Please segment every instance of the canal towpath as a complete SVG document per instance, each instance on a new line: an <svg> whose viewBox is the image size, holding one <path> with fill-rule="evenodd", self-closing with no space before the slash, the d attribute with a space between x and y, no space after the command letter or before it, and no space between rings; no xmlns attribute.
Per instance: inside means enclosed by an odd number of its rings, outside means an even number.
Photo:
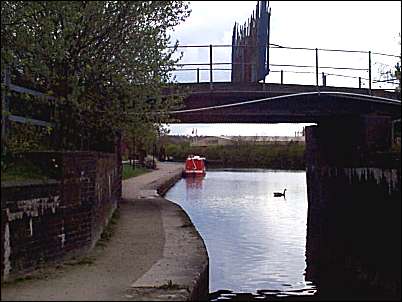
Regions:
<svg viewBox="0 0 402 302"><path fill-rule="evenodd" d="M204 243L188 216L181 207L161 197L158 192L162 194L181 176L182 164L168 163L158 163L157 170L123 181L122 190L123 199L118 208L119 217L113 228L112 236L106 244L97 246L82 260L73 265L64 263L44 268L34 274L27 280L10 282L1 286L1 300L16 301L126 301L173 300L198 300L205 299L208 292L208 257Z"/></svg>

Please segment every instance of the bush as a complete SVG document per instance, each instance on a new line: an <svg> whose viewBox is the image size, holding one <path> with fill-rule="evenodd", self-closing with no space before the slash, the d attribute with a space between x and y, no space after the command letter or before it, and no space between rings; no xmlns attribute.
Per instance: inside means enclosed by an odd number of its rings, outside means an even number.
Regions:
<svg viewBox="0 0 402 302"><path fill-rule="evenodd" d="M166 150L168 156L173 156L177 160L184 161L189 153L206 157L208 165L211 166L211 162L219 163L221 165L230 167L259 168L286 169L305 169L304 152L305 148L304 144L299 144L291 142L285 145L279 144L269 144L265 145L249 144L243 144L222 146L194 147L183 144L176 145L172 144L167 145Z"/></svg>

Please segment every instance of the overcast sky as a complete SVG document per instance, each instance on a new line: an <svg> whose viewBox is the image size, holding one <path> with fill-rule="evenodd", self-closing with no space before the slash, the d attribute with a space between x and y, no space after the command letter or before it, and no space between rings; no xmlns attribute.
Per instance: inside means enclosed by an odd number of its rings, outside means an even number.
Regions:
<svg viewBox="0 0 402 302"><path fill-rule="evenodd" d="M269 1L271 13L270 43L286 46L316 48L359 50L400 55L401 1L294 1ZM244 23L255 8L257 1L190 1L192 12L189 18L175 29L172 35L172 41L178 40L180 45L221 44L231 44L232 29L235 22ZM299 130L305 125L289 124L258 125L246 124L208 125L204 124L192 125L179 124L170 126L171 134L191 134L193 128L197 128L198 135L294 135L294 132ZM368 68L368 54L329 52L319 52L319 65L326 66ZM315 53L310 51L270 49L270 64L282 64L315 65ZM287 68L271 66L271 70L284 70L284 83L315 84L315 74L297 74L286 71L314 71L314 69ZM397 58L376 55L372 55L373 79L385 79L380 73L394 68ZM209 63L209 50L198 48L186 48L181 63ZM338 86L358 87L358 79L327 75L327 85ZM213 54L214 62L230 62L231 48L215 48ZM319 70L334 74L368 78L368 71ZM192 71L175 72L177 82L196 82L196 73ZM230 71L215 71L213 81L230 81ZM272 72L266 78L266 82L276 83L280 82L280 72ZM209 81L209 71L201 72L201 81ZM378 83L371 85L375 88L391 88L389 84ZM363 87L367 87L367 81L363 81Z"/></svg>

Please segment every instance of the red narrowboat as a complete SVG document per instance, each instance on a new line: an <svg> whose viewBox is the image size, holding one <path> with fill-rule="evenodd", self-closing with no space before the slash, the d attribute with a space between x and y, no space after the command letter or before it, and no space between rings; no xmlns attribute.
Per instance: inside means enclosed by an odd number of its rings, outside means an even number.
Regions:
<svg viewBox="0 0 402 302"><path fill-rule="evenodd" d="M204 157L189 155L187 159L185 164L185 168L184 173L183 171L184 176L192 176L190 175L196 176L201 175L199 176L204 176L206 173L205 163L205 159Z"/></svg>

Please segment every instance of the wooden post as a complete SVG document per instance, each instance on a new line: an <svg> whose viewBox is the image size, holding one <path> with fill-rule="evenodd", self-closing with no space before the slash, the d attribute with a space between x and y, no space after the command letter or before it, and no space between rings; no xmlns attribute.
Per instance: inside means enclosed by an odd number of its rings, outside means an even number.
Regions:
<svg viewBox="0 0 402 302"><path fill-rule="evenodd" d="M135 165L136 153L136 148L135 135L133 135L132 140L131 160L130 160L132 167L132 169L135 169Z"/></svg>
<svg viewBox="0 0 402 302"><path fill-rule="evenodd" d="M200 77L199 68L197 68L197 83L200 83Z"/></svg>
<svg viewBox="0 0 402 302"><path fill-rule="evenodd" d="M319 89L319 79L318 72L319 74L318 61L318 50L317 48L315 49L316 55L316 82L317 92Z"/></svg>
<svg viewBox="0 0 402 302"><path fill-rule="evenodd" d="M369 86L368 90L369 88L369 92L370 96L372 94L371 87L371 51L369 51Z"/></svg>
<svg viewBox="0 0 402 302"><path fill-rule="evenodd" d="M359 90L361 87L361 77L357 78L359 79Z"/></svg>
<svg viewBox="0 0 402 302"><path fill-rule="evenodd" d="M152 160L153 161L152 168L155 169L156 167L155 158L156 148L156 144L154 141L153 145Z"/></svg>
<svg viewBox="0 0 402 302"><path fill-rule="evenodd" d="M280 74L281 72L281 85L283 85L283 70L281 70Z"/></svg>

